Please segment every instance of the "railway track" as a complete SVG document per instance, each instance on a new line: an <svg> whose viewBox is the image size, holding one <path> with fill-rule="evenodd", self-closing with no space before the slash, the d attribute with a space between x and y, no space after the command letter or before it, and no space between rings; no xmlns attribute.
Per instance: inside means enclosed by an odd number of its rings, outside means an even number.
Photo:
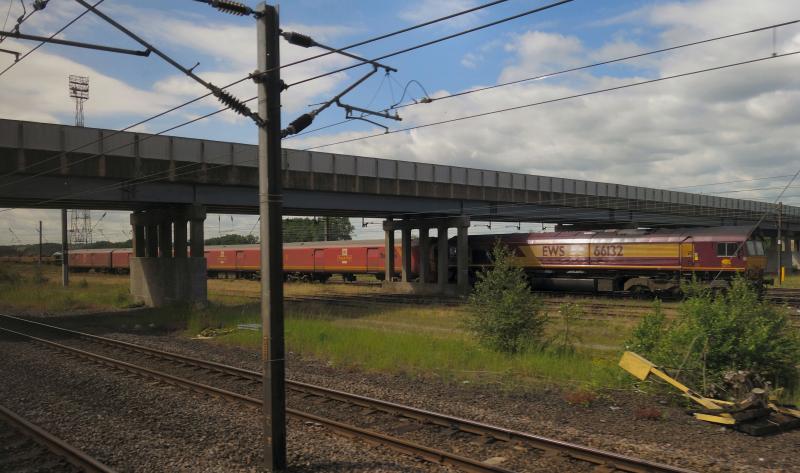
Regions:
<svg viewBox="0 0 800 473"><path fill-rule="evenodd" d="M288 414L303 421L316 423L342 434L355 437L433 462L453 466L466 471L508 472L540 461L563 462L560 471L687 472L683 469L468 420L287 379ZM0 320L16 329L0 328L3 333L25 338L34 342L77 357L177 386L242 403L256 408L260 407L261 374L257 372L67 329L6 315L0 315ZM61 343L19 331L32 329L61 336ZM91 351L62 343L76 338L96 348ZM499 452L508 457L503 466L480 460L501 457ZM96 353L98 347L105 354Z"/></svg>
<svg viewBox="0 0 800 473"><path fill-rule="evenodd" d="M773 287L768 289L764 298L773 302L786 304L795 308L800 308L800 289L788 288L777 288Z"/></svg>
<svg viewBox="0 0 800 473"><path fill-rule="evenodd" d="M113 473L114 470L38 426L32 423L0 404L0 471L11 473L38 471L61 472Z"/></svg>
<svg viewBox="0 0 800 473"><path fill-rule="evenodd" d="M373 305L394 306L402 305L414 307L441 307L457 311L465 310L463 299L451 297L442 297L388 294L340 294L331 293L325 294L298 296L285 296L284 301L291 303L314 303L335 305L362 309ZM611 300L599 300L595 297L576 297L569 299L562 297L547 297L542 299L546 312L558 319L560 306L566 303L577 303L583 307L584 315L580 320L597 321L628 320L636 321L653 309L652 301L632 301L628 299L623 303ZM796 303L792 303L791 295L779 293L769 297L769 301L788 305L792 310L790 314L791 324L796 327L800 327L800 293ZM677 307L666 301L662 306L662 310L668 318L677 315ZM238 291L235 295L256 300L261 297L252 291Z"/></svg>

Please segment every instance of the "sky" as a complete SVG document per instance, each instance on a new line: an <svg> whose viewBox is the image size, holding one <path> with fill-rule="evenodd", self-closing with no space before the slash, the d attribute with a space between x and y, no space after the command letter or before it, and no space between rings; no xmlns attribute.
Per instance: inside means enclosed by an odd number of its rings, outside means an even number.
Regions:
<svg viewBox="0 0 800 473"><path fill-rule="evenodd" d="M332 152L620 183L773 201L798 167L800 120L800 55L796 55L483 117L330 146L323 145L383 132L382 128L363 121L351 121L285 140L284 147ZM378 71L342 101L375 110L526 78L652 50L800 19L800 3L795 0L699 0L693 1L579 0L384 60L399 71L388 75ZM154 55L144 58L47 44L0 76L0 118L73 124L75 107L67 92L68 74L90 76L90 98L85 105L85 126L119 129L205 93L202 87ZM800 26L794 24L716 42L398 109L402 121L375 119L392 130L531 103L758 58L800 50ZM208 81L223 86L255 70L256 48L254 19L224 14L202 3L188 0L105 0L98 8L170 55ZM480 0L297 0L279 4L281 28L312 36L319 43L339 47L478 5ZM543 0L511 0L495 6L351 50L370 59L551 3ZM369 72L369 66L363 66L288 88L281 96L285 124ZM20 209L0 213L0 244L36 241L38 220L44 220L46 241L59 242L59 211ZM253 123L228 111L169 133L173 135L250 143L258 139ZM138 49L138 45L90 12L58 36L65 39ZM21 26L24 33L50 35L84 10L73 0L52 0ZM351 59L333 55L282 69L282 77L288 84L354 63ZM221 107L209 98L133 129L151 134ZM129 229L127 213L94 211L95 239L127 240ZM256 216L208 216L206 235L253 232ZM21 0L0 0L0 20L10 30L22 12ZM303 49L284 42L280 45L282 64L320 53L319 49ZM376 238L383 234L377 219L354 220L359 238ZM333 106L318 116L309 130L344 121L345 111ZM476 224L471 233L517 231L508 224ZM37 43L7 38L0 47L25 52ZM247 81L229 90L240 98L255 96L255 84ZM800 183L793 184L783 196L784 203L800 205ZM0 71L13 62L12 55L0 55ZM541 230L541 225L522 224L521 230ZM29 10L33 0L23 0Z"/></svg>

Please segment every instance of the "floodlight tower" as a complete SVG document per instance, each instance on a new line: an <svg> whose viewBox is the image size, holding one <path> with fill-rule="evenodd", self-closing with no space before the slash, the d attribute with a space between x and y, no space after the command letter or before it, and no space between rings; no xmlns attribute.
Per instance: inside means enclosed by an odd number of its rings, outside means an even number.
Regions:
<svg viewBox="0 0 800 473"><path fill-rule="evenodd" d="M73 244L79 244L88 245L92 243L92 231L91 214L90 210L85 210L77 209L72 211L70 230L70 239ZM84 127L84 122L83 103L89 99L89 77L85 76L69 75L69 94L75 101L75 126Z"/></svg>
<svg viewBox="0 0 800 473"><path fill-rule="evenodd" d="M69 87L70 97L75 98L75 126L84 127L84 122L83 103L89 99L89 77L85 76L71 75L69 77Z"/></svg>

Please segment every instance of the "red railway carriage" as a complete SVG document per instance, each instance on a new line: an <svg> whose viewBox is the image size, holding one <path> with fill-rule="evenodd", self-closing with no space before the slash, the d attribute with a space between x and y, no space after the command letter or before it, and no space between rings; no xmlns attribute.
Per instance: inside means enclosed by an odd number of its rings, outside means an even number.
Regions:
<svg viewBox="0 0 800 473"><path fill-rule="evenodd" d="M509 246L514 253L516 261L525 268L535 287L546 289L578 289L602 291L621 291L646 292L679 290L681 280L695 278L725 284L734 274L743 274L754 281L761 281L766 263L762 242L756 239L748 239L750 227L718 227L714 228L563 232L474 236L470 238L470 266L473 273L484 266L490 265L490 250L497 240Z"/></svg>
<svg viewBox="0 0 800 473"><path fill-rule="evenodd" d="M370 240L366 241L343 241L287 243L283 244L283 259L284 273L288 279L325 281L332 275L341 275L347 280L354 280L356 274L372 274L382 279L385 269L385 250L383 240ZM209 276L226 278L255 277L258 273L260 265L260 253L258 245L232 245L228 246L208 246L205 251ZM418 247L414 244L411 249L412 273L416 275L419 261ZM399 270L402 258L401 249L397 245L395 253L395 268Z"/></svg>
<svg viewBox="0 0 800 473"><path fill-rule="evenodd" d="M113 249L111 256L111 267L113 272L121 274L130 273L130 261L132 250L130 249Z"/></svg>
<svg viewBox="0 0 800 473"><path fill-rule="evenodd" d="M70 268L74 271L88 271L92 269L99 271L111 271L111 260L112 250L108 249L90 249L88 250L74 250L69 252L69 260Z"/></svg>
<svg viewBox="0 0 800 473"><path fill-rule="evenodd" d="M381 279L385 274L385 245L383 240L367 240L363 241L307 242L284 244L283 257L284 271L287 275L302 277L310 275L316 280L325 280L334 274L340 274L347 280L354 280L356 274L372 274ZM411 254L412 273L417 275L419 259L418 247L412 243ZM396 245L394 267L400 269L402 258L402 249Z"/></svg>
<svg viewBox="0 0 800 473"><path fill-rule="evenodd" d="M106 272L127 273L130 269L130 261L131 249L116 248L114 249L86 249L70 250L69 255L69 259L70 269L77 272L83 272L91 270L99 272Z"/></svg>

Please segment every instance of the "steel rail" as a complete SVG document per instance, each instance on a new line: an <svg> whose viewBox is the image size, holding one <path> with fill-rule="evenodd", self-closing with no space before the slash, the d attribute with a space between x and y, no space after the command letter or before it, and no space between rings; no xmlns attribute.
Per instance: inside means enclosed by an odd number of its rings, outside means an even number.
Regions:
<svg viewBox="0 0 800 473"><path fill-rule="evenodd" d="M286 384L289 389L296 391L337 400L429 423L495 439L501 441L525 444L540 450L563 453L575 459L632 473L688 473L692 471L677 467L632 457L536 435L407 406L287 379ZM255 381L261 381L261 373L255 371L159 350L126 342L84 333L0 313L0 317L21 321L103 343L117 346L179 362L198 366Z"/></svg>
<svg viewBox="0 0 800 473"><path fill-rule="evenodd" d="M316 422L334 431L349 437L358 437L371 443L378 444L399 452L440 464L453 466L469 472L488 473L513 473L512 471L501 467L484 463L467 457L433 448L370 430L361 428L287 407L287 414L302 420ZM211 395L242 403L255 408L261 408L263 404L261 400L154 370L93 353L5 328L0 327L0 331L38 343L65 353L103 365L200 393Z"/></svg>
<svg viewBox="0 0 800 473"><path fill-rule="evenodd" d="M53 453L65 459L66 461L88 473L114 473L115 471L87 454L13 412L0 404L0 418L16 430Z"/></svg>

